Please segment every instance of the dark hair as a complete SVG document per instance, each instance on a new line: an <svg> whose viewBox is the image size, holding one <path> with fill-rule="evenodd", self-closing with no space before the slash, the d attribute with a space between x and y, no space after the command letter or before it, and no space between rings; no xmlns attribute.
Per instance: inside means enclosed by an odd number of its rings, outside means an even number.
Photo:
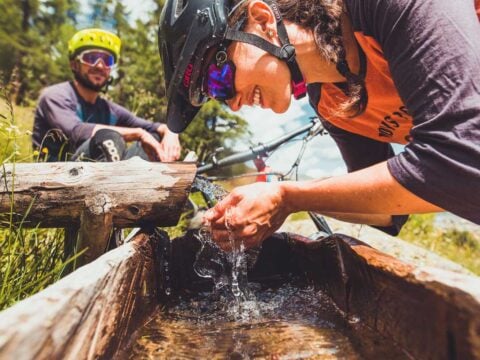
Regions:
<svg viewBox="0 0 480 360"><path fill-rule="evenodd" d="M336 65L337 71L346 78L347 82L346 94L348 98L345 102L339 105L335 112L344 117L354 117L360 115L366 108L368 97L364 81L362 77L351 72L346 60L346 51L343 42L343 36L341 22L343 11L343 0L275 0L284 20L287 20L313 32L315 41L320 54L326 59ZM235 24L239 21L245 20L248 1L246 1L239 6L229 20L231 25ZM244 0L236 0L235 3L239 3Z"/></svg>

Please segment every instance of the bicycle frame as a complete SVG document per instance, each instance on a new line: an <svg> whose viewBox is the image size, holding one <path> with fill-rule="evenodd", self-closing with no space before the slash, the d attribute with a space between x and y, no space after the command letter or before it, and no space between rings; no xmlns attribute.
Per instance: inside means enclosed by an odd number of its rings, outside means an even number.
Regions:
<svg viewBox="0 0 480 360"><path fill-rule="evenodd" d="M211 157L213 162L197 167L197 174L202 174L213 169L221 168L255 159L255 158L268 156L268 153L276 149L283 144L302 134L307 133L308 138L312 138L315 136L324 132L325 131L320 121L317 117L311 118L310 123L296 129L264 144L261 143L254 147L252 147L248 150L231 155L221 159L217 159L215 155Z"/></svg>

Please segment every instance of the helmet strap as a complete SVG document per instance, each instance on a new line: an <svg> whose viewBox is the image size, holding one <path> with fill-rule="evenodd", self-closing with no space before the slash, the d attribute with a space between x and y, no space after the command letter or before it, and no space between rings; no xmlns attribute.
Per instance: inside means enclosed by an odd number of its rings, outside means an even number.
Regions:
<svg viewBox="0 0 480 360"><path fill-rule="evenodd" d="M287 32L277 5L274 1L270 0L264 1L269 5L274 13L277 23L278 35L282 46L280 47L273 44L259 36L254 34L248 33L235 29L227 29L225 36L225 40L239 41L253 45L267 52L281 60L286 62L291 74L293 94L296 100L304 97L306 93L306 83L296 60L296 55L294 46L290 43Z"/></svg>
<svg viewBox="0 0 480 360"><path fill-rule="evenodd" d="M110 85L113 83L114 79L112 76L109 76L108 80L106 82L101 91L105 94L108 90Z"/></svg>

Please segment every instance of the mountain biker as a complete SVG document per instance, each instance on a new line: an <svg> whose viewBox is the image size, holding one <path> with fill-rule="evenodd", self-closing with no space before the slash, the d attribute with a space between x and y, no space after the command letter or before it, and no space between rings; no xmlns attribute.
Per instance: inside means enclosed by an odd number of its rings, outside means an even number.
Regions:
<svg viewBox="0 0 480 360"><path fill-rule="evenodd" d="M121 106L100 96L100 92L108 87L111 71L118 62L120 54L121 40L114 34L106 30L92 28L79 31L68 41L68 52L74 80L57 84L44 89L39 99L35 114L34 126L32 138L34 146L47 161L67 160L70 156L74 159L87 159L113 161L124 159L137 155L149 160L173 161L178 159L180 154L180 146L177 134L171 133L165 124L153 123L137 117ZM127 149L125 142L136 141L137 143Z"/></svg>
<svg viewBox="0 0 480 360"><path fill-rule="evenodd" d="M288 108L292 97L299 98L307 92L312 106L323 118L324 125L338 145L348 169L348 174L323 180L296 182L260 183L239 187L207 213L205 219L211 223L215 238L221 246L228 248L228 231L249 246L257 245L280 226L290 213L305 210L314 211L344 220L372 225L392 234L397 234L409 214L447 210L480 225L480 0L425 0L421 1L405 0L275 0L194 1L167 0L160 20L159 47L165 72L168 98L167 124L172 131L181 132L191 121L204 101L213 98L223 101L234 111L245 105L256 105L282 113ZM405 144L404 150L395 156L390 143Z"/></svg>

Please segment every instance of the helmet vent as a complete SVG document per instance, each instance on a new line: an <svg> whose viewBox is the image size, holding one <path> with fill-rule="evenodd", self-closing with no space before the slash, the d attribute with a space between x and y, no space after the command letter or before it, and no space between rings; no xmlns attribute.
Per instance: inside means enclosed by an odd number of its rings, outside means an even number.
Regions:
<svg viewBox="0 0 480 360"><path fill-rule="evenodd" d="M185 7L187 2L187 0L178 0L176 4L175 13L175 17L178 17L181 13Z"/></svg>

